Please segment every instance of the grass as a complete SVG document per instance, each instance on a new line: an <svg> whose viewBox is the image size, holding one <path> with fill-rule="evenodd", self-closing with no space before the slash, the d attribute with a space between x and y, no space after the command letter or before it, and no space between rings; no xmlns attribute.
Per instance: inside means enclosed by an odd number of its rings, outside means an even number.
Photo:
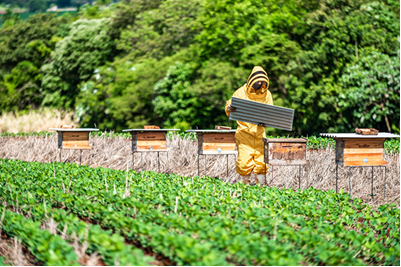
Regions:
<svg viewBox="0 0 401 267"><path fill-rule="evenodd" d="M32 110L27 113L3 113L0 117L0 132L9 134L26 133L41 132L46 131L50 128L58 127L62 125L67 125L74 124L72 118L73 112L61 112L56 109L52 109L46 108L39 110Z"/></svg>

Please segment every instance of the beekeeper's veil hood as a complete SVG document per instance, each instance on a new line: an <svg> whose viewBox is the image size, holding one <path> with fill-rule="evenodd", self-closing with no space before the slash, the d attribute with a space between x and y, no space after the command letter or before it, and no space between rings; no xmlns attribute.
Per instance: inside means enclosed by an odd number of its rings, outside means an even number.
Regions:
<svg viewBox="0 0 401 267"><path fill-rule="evenodd" d="M252 71L250 75L246 84L246 91L249 97L253 98L254 97L264 97L269 86L269 79L266 72L263 68L259 66L255 66ZM263 85L261 89L257 90L254 89L253 86L256 82L260 82L259 81L263 83Z"/></svg>

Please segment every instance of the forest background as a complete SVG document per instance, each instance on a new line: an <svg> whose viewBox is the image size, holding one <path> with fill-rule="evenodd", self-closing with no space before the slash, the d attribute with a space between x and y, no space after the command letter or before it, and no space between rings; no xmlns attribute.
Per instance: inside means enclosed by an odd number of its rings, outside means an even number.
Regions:
<svg viewBox="0 0 401 267"><path fill-rule="evenodd" d="M274 104L295 109L294 130L297 135L315 135L321 132L352 132L355 127L373 127L383 131L400 133L400 1L324 0L144 0L102 1L62 0L0 0L0 5L18 5L34 11L43 11L52 4L62 6L79 6L78 12L71 14L38 13L24 20L10 10L1 17L0 40L0 115L9 112L22 113L46 107L74 112L74 117L81 127L97 127L103 130L117 130L141 127L147 123L167 127L211 129L216 125L235 125L224 113L225 103L239 87L245 83L253 67L260 64L267 71ZM268 128L269 134L282 134L286 132Z"/></svg>

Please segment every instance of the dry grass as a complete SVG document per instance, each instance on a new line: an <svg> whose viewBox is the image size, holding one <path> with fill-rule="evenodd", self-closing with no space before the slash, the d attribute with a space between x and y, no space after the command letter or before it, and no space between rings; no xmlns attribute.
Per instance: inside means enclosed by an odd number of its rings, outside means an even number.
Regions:
<svg viewBox="0 0 401 267"><path fill-rule="evenodd" d="M39 110L30 110L28 114L10 113L5 113L0 116L0 132L8 132L12 133L25 132L48 131L49 128L56 127L63 125L67 125L74 124L74 121L70 118L72 118L72 112L61 112L56 109L50 109L46 108Z"/></svg>
<svg viewBox="0 0 401 267"><path fill-rule="evenodd" d="M58 225L52 218L47 221L41 225L41 230L49 230L50 233L54 235L58 235L58 234L72 246L78 258L79 264L83 266L103 266L105 265L102 260L100 256L95 252L91 254L87 254L86 252L88 248L88 244L86 240L82 243L80 242L78 237L75 231L71 237L66 234L67 230L65 227L65 232L58 230Z"/></svg>
<svg viewBox="0 0 401 267"><path fill-rule="evenodd" d="M17 237L11 238L7 236L3 233L0 242L0 256L4 256L4 263L14 266L33 266L40 265L40 263L36 261L36 259L27 249L21 242Z"/></svg>
<svg viewBox="0 0 401 267"><path fill-rule="evenodd" d="M386 197L384 201L383 189L384 179L383 168L374 167L374 175L373 190L376 195L373 202L370 196L371 192L371 168L352 168L351 180L352 196L360 198L375 207L385 203L396 203L400 208L400 155L386 155L387 162ZM0 138L0 158L19 159L26 161L50 162L55 160L59 161L59 149L57 149L57 136L52 136L44 138L38 137L14 138ZM88 164L90 159L91 167L102 167L125 170L128 166L132 167L131 140L123 138L91 138L92 151L82 151L82 164ZM306 172L302 169L301 176L301 188L312 186L317 189L326 190L332 190L336 188L335 170L336 166L334 162L335 154L333 150L329 149L316 152L308 151L307 158L310 162L309 173L309 181L306 177ZM198 175L197 143L193 141L175 137L167 143L170 150L168 154L169 160L169 172L190 177ZM235 161L234 156L230 154L228 164L229 174L227 178L226 156L207 156L206 166L208 176L220 178L227 182L233 183L240 180L235 170ZM274 172L270 170L266 177L267 185L282 188L298 188L299 167L287 166L289 167L274 167ZM142 165L144 170L153 170L158 171L158 162L157 153L143 153ZM349 168L338 167L338 188L349 192ZM69 161L79 163L81 151L62 150L62 162ZM160 172L168 172L166 153L160 153ZM200 175L205 176L205 156L200 156ZM141 164L141 154L135 153L135 170L139 171Z"/></svg>

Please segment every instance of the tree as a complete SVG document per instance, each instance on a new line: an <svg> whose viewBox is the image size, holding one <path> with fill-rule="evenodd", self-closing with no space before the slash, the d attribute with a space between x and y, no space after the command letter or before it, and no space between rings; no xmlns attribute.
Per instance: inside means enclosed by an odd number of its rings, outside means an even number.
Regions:
<svg viewBox="0 0 401 267"><path fill-rule="evenodd" d="M185 55L178 54L173 57L167 57L161 60L149 58L135 62L129 56L118 59L99 68L89 81L82 84L76 107L78 119L83 127L92 127L95 123L101 129L112 129L119 131L125 128L140 128L149 123L158 125L162 125L164 118L160 118L155 112L152 103L154 97L154 84L164 76L169 66L173 64L176 60L181 60Z"/></svg>
<svg viewBox="0 0 401 267"><path fill-rule="evenodd" d="M47 7L47 2L49 1L43 0L30 0L27 5L29 12L41 12L46 11Z"/></svg>
<svg viewBox="0 0 401 267"><path fill-rule="evenodd" d="M4 75L2 81L0 81L0 111L5 112L16 111L25 109L36 108L40 106L43 96L43 92L37 84L40 84L41 76L39 69L35 65L28 61L22 61L9 73Z"/></svg>
<svg viewBox="0 0 401 267"><path fill-rule="evenodd" d="M136 18L134 24L128 25L127 29L122 30L120 39L117 44L117 47L125 52L129 52L136 57L152 57L160 59L166 56L172 55L184 48L188 47L194 42L194 38L199 32L199 28L196 19L198 14L202 8L200 0L172 0L170 1L165 1L156 8L142 11Z"/></svg>
<svg viewBox="0 0 401 267"><path fill-rule="evenodd" d="M0 32L0 112L20 110L39 107L46 92L41 89L41 79L42 75L40 69L42 65L49 57L54 48L56 43L64 34L63 29L69 21L68 17L57 18L52 14L40 14L31 16L28 20L18 22L17 24L3 27Z"/></svg>
<svg viewBox="0 0 401 267"><path fill-rule="evenodd" d="M154 87L156 97L153 102L155 112L159 117L164 119L164 125L168 127L178 127L186 129L190 127L195 128L213 128L217 124L231 124L226 115L224 109L226 102L238 88L244 84L249 74L248 71L233 67L230 63L219 62L216 60L211 60L199 66L195 64L177 62L169 68L166 74Z"/></svg>
<svg viewBox="0 0 401 267"><path fill-rule="evenodd" d="M106 61L110 59L112 50L114 43L111 39L108 33L108 19L95 19L91 20L81 19L71 24L71 29L68 36L57 43L55 50L51 58L51 62L42 66L42 70L44 74L42 85L44 89L51 93L47 95L43 101L43 105L48 105L67 108L74 106L76 97L79 91L76 86L82 81L88 80L92 75L94 70L99 66L103 65Z"/></svg>
<svg viewBox="0 0 401 267"><path fill-rule="evenodd" d="M350 128L361 127L373 127L380 130L385 129L389 132L393 131L400 132L400 60L399 56L390 57L379 52L371 52L370 54L361 57L354 63L349 64L342 75L341 80L343 87L342 93L338 97L339 106L353 115L353 119L350 123Z"/></svg>
<svg viewBox="0 0 401 267"><path fill-rule="evenodd" d="M288 92L283 96L285 105L295 108L295 117L294 126L299 134L318 134L318 132L351 130L350 126L354 120L353 114L344 110L337 102L337 97L342 91L339 80L347 65L358 59L362 51L377 51L394 57L399 49L399 20L393 12L383 3L377 2L353 1L327 0L314 3L306 8L308 12L301 24L290 34L290 38L296 40L302 49L293 60L287 66L287 75L282 76L283 92Z"/></svg>
<svg viewBox="0 0 401 267"><path fill-rule="evenodd" d="M19 23L11 27L4 27L0 29L0 64L1 68L9 71L15 67L19 62L26 61L32 61L39 68L45 60L49 57L50 53L55 47L55 43L52 39L53 36L60 37L64 37L62 29L70 22L69 18L64 16L57 18L55 14L39 14L31 16L26 20Z"/></svg>

